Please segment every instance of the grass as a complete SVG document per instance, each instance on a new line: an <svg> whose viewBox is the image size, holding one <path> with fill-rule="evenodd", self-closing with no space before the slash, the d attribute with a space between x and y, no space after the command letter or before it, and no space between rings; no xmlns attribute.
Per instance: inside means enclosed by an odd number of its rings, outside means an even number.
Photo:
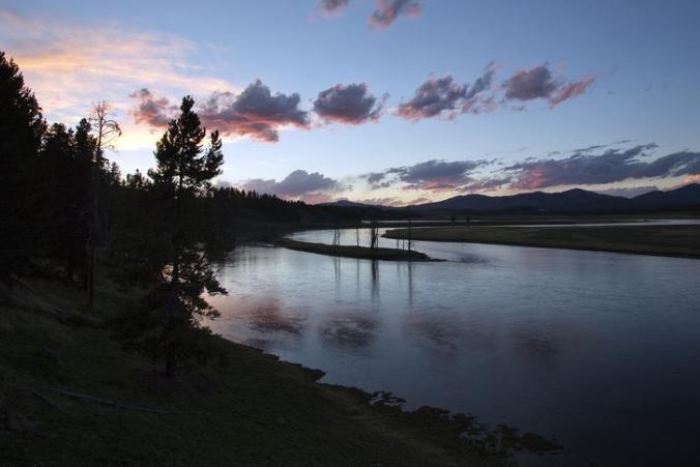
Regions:
<svg viewBox="0 0 700 467"><path fill-rule="evenodd" d="M284 238L277 241L277 245L296 250L334 256L381 260L406 261L432 261L428 256L420 252L388 248L380 248L372 249L365 247L342 245L333 245L298 241Z"/></svg>
<svg viewBox="0 0 700 467"><path fill-rule="evenodd" d="M500 465L509 462L504 453L510 449L551 450L555 446L534 434L516 435L507 427L488 430L469 417L456 417L439 410L426 408L408 414L387 403L370 404L370 395L355 389L317 383L322 373L287 363L247 347L220 340L230 360L228 367L192 368L173 382L163 379L153 362L125 350L111 338L108 324L110 316L132 303L142 293L137 289L121 289L103 278L99 280L96 311L90 314L81 308L84 298L79 290L55 280L45 278L25 281L11 288L0 284L0 454L0 466L65 466L88 465L113 466L328 466L386 466L419 465L423 466ZM466 432L468 441L458 439ZM73 398L67 391L81 395Z"/></svg>
<svg viewBox="0 0 700 467"><path fill-rule="evenodd" d="M590 227L472 227L462 226L413 229L411 235L414 240L484 243L604 251L654 255L700 258L700 226L641 226ZM405 238L409 232L405 229L394 229L384 235L389 238Z"/></svg>

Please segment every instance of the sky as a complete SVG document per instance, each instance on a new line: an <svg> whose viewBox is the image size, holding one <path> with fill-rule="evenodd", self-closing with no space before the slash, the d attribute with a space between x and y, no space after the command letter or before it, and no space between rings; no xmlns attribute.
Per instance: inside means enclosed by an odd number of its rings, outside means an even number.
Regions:
<svg viewBox="0 0 700 467"><path fill-rule="evenodd" d="M48 120L74 125L99 101L109 101L124 132L110 157L127 173L154 166L153 149L185 95L193 95L203 125L224 135L225 164L218 182L316 203L344 199L360 202L402 205L473 193L500 195L531 191L561 191L575 187L624 196L700 181L700 3L695 0L591 0L575 2L544 0L481 2L466 0L275 0L171 2L125 0L109 4L79 1L0 0L0 49L15 60L38 99Z"/></svg>

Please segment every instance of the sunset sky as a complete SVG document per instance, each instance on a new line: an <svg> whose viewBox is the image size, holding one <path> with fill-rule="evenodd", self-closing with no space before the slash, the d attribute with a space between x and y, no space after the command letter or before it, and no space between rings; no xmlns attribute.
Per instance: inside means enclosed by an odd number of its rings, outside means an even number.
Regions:
<svg viewBox="0 0 700 467"><path fill-rule="evenodd" d="M192 94L207 129L219 129L225 136L225 167L219 181L312 202L340 199L397 205L469 193L502 194L536 190L557 191L573 187L626 195L700 180L700 2L693 0L597 0L573 2L554 0L477 2L470 0L278 0L170 2L119 1L111 2L4 0L0 2L0 49L16 60L43 108L46 119L74 125L98 99L111 101L125 133L111 156L125 173L153 166L153 147L185 94Z"/></svg>

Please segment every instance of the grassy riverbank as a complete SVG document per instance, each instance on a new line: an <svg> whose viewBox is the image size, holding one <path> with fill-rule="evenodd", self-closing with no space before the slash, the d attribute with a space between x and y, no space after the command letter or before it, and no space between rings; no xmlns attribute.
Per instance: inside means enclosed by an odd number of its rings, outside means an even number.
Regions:
<svg viewBox="0 0 700 467"><path fill-rule="evenodd" d="M455 242L466 242L575 249L669 256L700 258L700 226L641 226L587 227L472 227L463 226L426 228L413 229L411 235L414 240L421 240ZM389 238L405 238L409 232L405 229L394 229L384 235Z"/></svg>
<svg viewBox="0 0 700 467"><path fill-rule="evenodd" d="M545 441L533 435L513 438L511 430L486 431L468 417L450 419L442 412L426 408L414 413L369 404L370 395L354 389L318 384L321 373L278 361L275 357L221 339L220 344L229 359L227 367L193 368L174 381L164 380L153 362L125 350L111 338L110 317L137 299L141 292L135 289L121 289L100 278L96 313L82 311L83 296L79 291L50 278L22 282L11 288L0 286L0 466L150 465L187 466L375 465L394 466L500 465L504 462L503 449L521 445L535 449L552 447ZM471 441L460 440L458 435L466 430Z"/></svg>
<svg viewBox="0 0 700 467"><path fill-rule="evenodd" d="M333 245L316 243L304 242L284 238L276 241L278 245L295 250L334 256L366 259L400 261L432 261L428 256L420 252L388 248L380 248L372 249L365 247L342 245Z"/></svg>

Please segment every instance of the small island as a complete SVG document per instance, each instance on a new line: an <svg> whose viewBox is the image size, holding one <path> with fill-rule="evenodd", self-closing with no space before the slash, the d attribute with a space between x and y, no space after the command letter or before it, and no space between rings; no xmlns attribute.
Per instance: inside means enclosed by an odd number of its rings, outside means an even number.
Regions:
<svg viewBox="0 0 700 467"><path fill-rule="evenodd" d="M386 248L374 248L346 245L335 245L316 243L298 241L287 238L276 240L276 244L291 249L301 251L333 256L377 260L400 261L437 261L422 253L410 250Z"/></svg>

